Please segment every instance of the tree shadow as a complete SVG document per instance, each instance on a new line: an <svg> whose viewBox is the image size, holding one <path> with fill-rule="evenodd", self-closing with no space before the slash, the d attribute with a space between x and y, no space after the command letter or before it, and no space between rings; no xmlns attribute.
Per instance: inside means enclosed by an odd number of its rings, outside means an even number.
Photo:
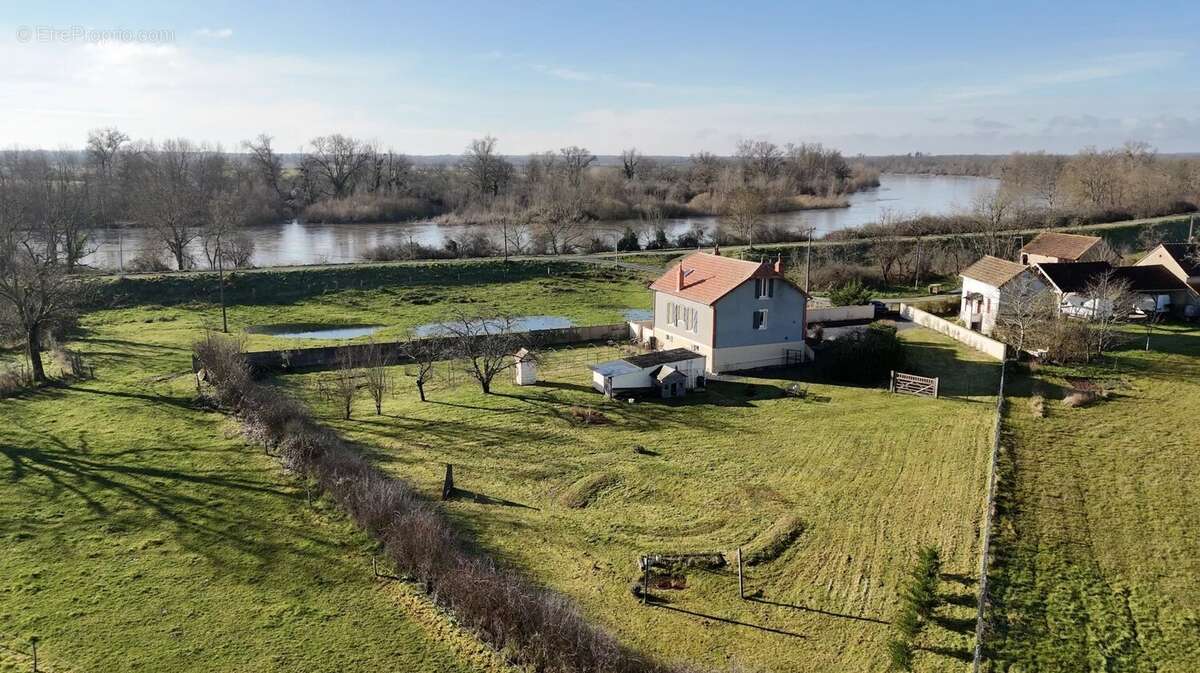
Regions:
<svg viewBox="0 0 1200 673"><path fill-rule="evenodd" d="M974 653L970 651L966 650L935 646L917 646L916 649L938 655L955 659L968 664L974 660Z"/></svg>
<svg viewBox="0 0 1200 673"><path fill-rule="evenodd" d="M800 611L838 618L886 625L891 623L887 621L875 618L834 612L806 606L773 601L758 597L751 596L746 599L754 602L769 605L788 608Z"/></svg>
<svg viewBox="0 0 1200 673"><path fill-rule="evenodd" d="M806 639L805 635L780 629L698 612L670 605L663 598L656 601L648 601L647 605L654 607L673 611L717 622L745 627L766 632L797 638Z"/></svg>
<svg viewBox="0 0 1200 673"><path fill-rule="evenodd" d="M933 615L930 620L941 627L954 632L962 634L970 634L974 633L977 621L973 618L961 618Z"/></svg>
<svg viewBox="0 0 1200 673"><path fill-rule="evenodd" d="M967 575L952 573L942 573L938 576L942 581L951 582L966 587L971 587L977 584L976 580L972 577Z"/></svg>
<svg viewBox="0 0 1200 673"><path fill-rule="evenodd" d="M539 508L521 503L494 497L464 489L454 487L449 494L449 500L462 499L467 499L478 504L487 505L494 505L526 509L540 512Z"/></svg>

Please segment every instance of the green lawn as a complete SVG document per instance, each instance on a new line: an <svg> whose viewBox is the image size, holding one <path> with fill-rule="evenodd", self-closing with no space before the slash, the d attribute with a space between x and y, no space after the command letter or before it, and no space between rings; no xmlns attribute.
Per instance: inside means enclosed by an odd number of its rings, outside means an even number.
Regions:
<svg viewBox="0 0 1200 673"><path fill-rule="evenodd" d="M1170 326L1154 339L1154 353L1133 350L1119 354L1117 373L1110 368L1069 371L1050 369L1014 380L1007 412L1001 514L995 542L997 563L993 570L997 631L991 641L995 671L1132 671L1191 672L1200 666L1200 427L1200 330ZM1118 395L1089 408L1065 408L1060 401L1068 373L1122 383ZM1047 397L1045 418L1035 415L1028 401L1034 393Z"/></svg>
<svg viewBox="0 0 1200 673"><path fill-rule="evenodd" d="M580 601L587 612L630 644L664 658L721 667L735 661L767 670L884 670L898 587L922 544L940 545L950 578L941 588L949 602L920 637L916 671L966 671L972 640L979 527L998 366L930 331L906 331L912 370L944 376L942 388L950 398L938 400L889 395L885 391L812 383L809 401L783 395L788 382L760 377L718 384L681 402L606 403L590 387L586 363L615 355L615 350L578 349L558 353L544 368L541 384L520 389L506 381L490 397L465 384L433 390L428 403L420 404L408 378L377 417L366 398L359 401L352 421L342 421L313 392L313 375L282 377L281 384L308 398L329 423L357 441L383 465L435 497L440 491L443 463L454 463L457 487L471 493L448 504L450 514L496 556ZM684 591L661 591L663 607L641 607L629 593L638 553L720 551L761 546L772 528L797 526L803 530L775 559L749 569L748 590L762 592L759 601L739 601L732 571L688 571ZM601 410L608 423L581 427L570 415L573 405Z"/></svg>

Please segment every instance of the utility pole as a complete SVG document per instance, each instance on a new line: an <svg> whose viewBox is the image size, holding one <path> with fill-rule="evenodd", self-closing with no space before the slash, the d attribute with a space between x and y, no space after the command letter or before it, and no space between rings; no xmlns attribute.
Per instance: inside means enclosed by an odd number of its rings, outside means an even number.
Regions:
<svg viewBox="0 0 1200 673"><path fill-rule="evenodd" d="M504 263L507 264L509 255L507 228L507 217L502 217L503 237L503 251Z"/></svg>
<svg viewBox="0 0 1200 673"><path fill-rule="evenodd" d="M920 286L921 256L921 246L922 238L918 235L916 242L916 248L915 252L916 256L916 262L914 270L914 286Z"/></svg>
<svg viewBox="0 0 1200 673"><path fill-rule="evenodd" d="M1196 215L1192 214L1189 218L1189 227L1188 242L1190 243L1194 241L1194 232L1196 219Z"/></svg>
<svg viewBox="0 0 1200 673"><path fill-rule="evenodd" d="M810 227L807 238L806 249L805 285L804 289L806 293L810 293L811 265L812 238L815 233L815 227Z"/></svg>
<svg viewBox="0 0 1200 673"><path fill-rule="evenodd" d="M223 253L221 241L221 233L217 234L217 257L219 276L219 293L221 306L223 329L223 333L228 333L227 313L225 297L223 265Z"/></svg>

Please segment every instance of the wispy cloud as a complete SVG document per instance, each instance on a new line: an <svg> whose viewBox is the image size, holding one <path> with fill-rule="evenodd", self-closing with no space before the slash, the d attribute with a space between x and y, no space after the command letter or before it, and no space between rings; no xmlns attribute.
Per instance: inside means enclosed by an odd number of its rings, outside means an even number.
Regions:
<svg viewBox="0 0 1200 673"><path fill-rule="evenodd" d="M199 37L213 39L227 39L233 36L233 29L228 27L222 28L212 28L204 27L194 31L194 34Z"/></svg>
<svg viewBox="0 0 1200 673"><path fill-rule="evenodd" d="M952 102L994 97L1010 96L1049 86L1075 84L1125 76L1160 69L1179 62L1187 55L1183 51L1159 50L1121 53L1102 56L1085 63L1066 65L1056 69L1024 74L999 82L968 85L945 91L939 96L943 100Z"/></svg>
<svg viewBox="0 0 1200 673"><path fill-rule="evenodd" d="M557 79L572 81L594 81L599 78L597 75L567 67L557 66L550 66L538 64L534 66L534 69Z"/></svg>

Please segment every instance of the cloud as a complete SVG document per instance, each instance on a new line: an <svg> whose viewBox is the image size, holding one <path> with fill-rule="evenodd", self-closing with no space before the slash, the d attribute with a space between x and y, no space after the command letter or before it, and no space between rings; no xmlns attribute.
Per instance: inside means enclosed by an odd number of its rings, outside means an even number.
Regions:
<svg viewBox="0 0 1200 673"><path fill-rule="evenodd" d="M227 39L233 36L233 29L228 27L216 29L206 27L195 30L194 34L199 37L213 39Z"/></svg>
<svg viewBox="0 0 1200 673"><path fill-rule="evenodd" d="M1013 128L1011 124L995 120L982 117L976 117L968 121L974 128L981 131L995 131L1009 129Z"/></svg>

